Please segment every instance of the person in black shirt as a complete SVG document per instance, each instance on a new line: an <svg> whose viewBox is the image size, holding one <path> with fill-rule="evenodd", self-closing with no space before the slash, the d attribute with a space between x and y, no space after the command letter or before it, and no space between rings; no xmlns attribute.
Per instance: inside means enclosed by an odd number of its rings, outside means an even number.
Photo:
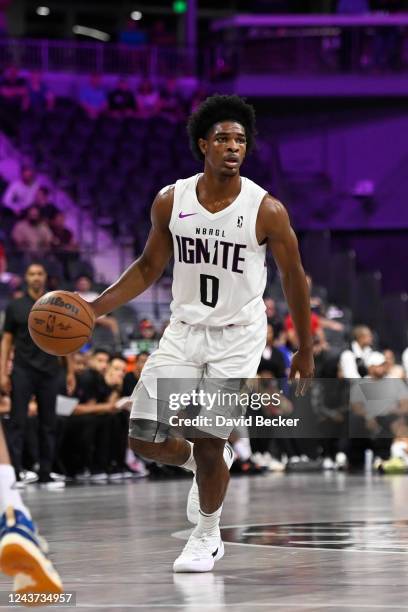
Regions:
<svg viewBox="0 0 408 612"><path fill-rule="evenodd" d="M125 375L122 392L123 397L128 397L132 394L135 387L139 379L144 366L149 356L149 353L145 351L141 351L136 357L133 370L129 372Z"/></svg>
<svg viewBox="0 0 408 612"><path fill-rule="evenodd" d="M258 370L258 372L267 371L272 373L275 378L281 380L286 377L285 362L283 355L279 349L274 344L274 331L272 323L268 323L267 328L267 339L266 346L263 353Z"/></svg>
<svg viewBox="0 0 408 612"><path fill-rule="evenodd" d="M47 274L42 264L31 263L25 273L27 289L22 297L12 300L7 307L4 326L4 331L1 343L0 370L0 384L3 391L11 394L11 407L9 427L10 445L13 465L19 480L22 467L22 458L25 426L26 426L29 401L34 394L38 403L40 469L39 474L40 483L52 483L50 475L54 458L56 427L56 402L59 366L59 359L42 351L32 340L28 330L28 316L33 305L45 292ZM13 345L14 347L14 362L11 378L7 372L7 364ZM71 386L71 373L68 374L68 386Z"/></svg>

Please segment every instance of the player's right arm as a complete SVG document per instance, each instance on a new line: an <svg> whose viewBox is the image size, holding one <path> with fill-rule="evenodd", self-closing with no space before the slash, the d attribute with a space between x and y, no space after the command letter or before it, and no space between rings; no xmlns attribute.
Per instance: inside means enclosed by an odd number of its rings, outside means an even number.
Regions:
<svg viewBox="0 0 408 612"><path fill-rule="evenodd" d="M173 244L169 226L173 204L174 187L169 187L159 192L153 203L151 211L151 218L152 226L142 254L119 278L116 282L109 287L97 298L91 304L96 316L99 317L116 309L139 295L161 277L173 251Z"/></svg>

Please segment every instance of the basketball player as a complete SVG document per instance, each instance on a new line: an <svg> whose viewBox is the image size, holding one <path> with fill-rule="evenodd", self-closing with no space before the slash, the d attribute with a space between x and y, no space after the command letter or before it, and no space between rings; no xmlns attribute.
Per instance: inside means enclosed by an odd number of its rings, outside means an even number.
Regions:
<svg viewBox="0 0 408 612"><path fill-rule="evenodd" d="M21 594L26 593L62 593L62 586L60 578L47 556L47 543L39 535L28 508L24 505L19 492L15 487L15 472L11 464L9 455L2 427L0 422L0 570L6 574L14 577L14 591Z"/></svg>
<svg viewBox="0 0 408 612"><path fill-rule="evenodd" d="M238 96L216 96L208 97L190 118L188 128L192 151L204 164L204 172L163 188L154 200L151 213L152 225L143 253L116 282L91 303L97 317L112 311L141 293L160 278L170 258L174 254L172 317L158 348L148 359L134 393L130 424L130 446L135 453L161 463L181 466L196 473L188 499L187 517L196 525L183 551L173 564L174 572L209 572L224 553L219 526L222 506L228 483L233 454L226 441L232 428L215 431L215 435L195 437L193 441L168 435L168 426L158 420L157 413L160 402L157 380L161 378L201 380L254 378L266 343L267 327L263 297L266 281L265 254L267 248L271 249L280 272L286 297L299 339L299 351L292 357L291 378L299 376L297 391L303 395L314 372L310 326L309 292L299 254L297 241L284 206L251 180L240 176L240 166L254 145L255 127L254 109Z"/></svg>

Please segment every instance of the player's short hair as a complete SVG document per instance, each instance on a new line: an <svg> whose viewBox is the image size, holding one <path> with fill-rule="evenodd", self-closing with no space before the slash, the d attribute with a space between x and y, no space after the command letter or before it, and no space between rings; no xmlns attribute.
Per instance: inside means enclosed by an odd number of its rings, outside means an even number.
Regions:
<svg viewBox="0 0 408 612"><path fill-rule="evenodd" d="M247 153L251 151L255 143L256 130L255 123L255 109L242 98L236 95L221 95L217 94L207 98L190 117L188 121L187 128L191 150L195 158L201 161L205 159L199 147L198 142L200 138L206 139L211 128L217 123L224 121L235 121L239 123L244 127L247 143Z"/></svg>

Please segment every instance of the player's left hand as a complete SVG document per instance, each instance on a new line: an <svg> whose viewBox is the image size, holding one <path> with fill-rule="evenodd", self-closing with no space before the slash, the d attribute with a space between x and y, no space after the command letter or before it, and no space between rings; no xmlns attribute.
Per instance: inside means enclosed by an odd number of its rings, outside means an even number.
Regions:
<svg viewBox="0 0 408 612"><path fill-rule="evenodd" d="M293 356L290 371L289 380L292 381L296 380L297 384L295 393L296 397L305 395L311 384L311 382L314 376L314 366L313 349L308 349L304 350L300 349Z"/></svg>

